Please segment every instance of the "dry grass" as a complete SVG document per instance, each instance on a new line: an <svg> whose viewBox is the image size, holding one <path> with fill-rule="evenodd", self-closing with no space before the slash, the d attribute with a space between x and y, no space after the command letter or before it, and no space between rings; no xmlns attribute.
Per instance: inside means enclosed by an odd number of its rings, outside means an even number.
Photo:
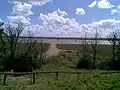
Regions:
<svg viewBox="0 0 120 90"><path fill-rule="evenodd" d="M81 50L83 46L82 44L56 44L56 46L58 49L65 50ZM97 48L97 52L98 54L103 56L106 55L108 56L112 54L112 49L110 45L101 45ZM92 51L91 48L90 44L89 43L88 47L90 51Z"/></svg>
<svg viewBox="0 0 120 90"><path fill-rule="evenodd" d="M48 56L56 55L60 52L59 51L65 50L63 51L77 50L81 50L83 46L82 44L59 44L51 43L53 44L47 43L43 43L42 51L45 53L47 53ZM100 45L97 49L97 53L103 56L107 56L105 55L110 56L112 53L112 49L110 45ZM24 51L26 47L23 43L21 46L21 43L18 47L21 49L19 50L18 51L22 50L20 51ZM39 52L40 50L40 44L38 43L34 46L36 47ZM89 44L88 46L91 52L91 47Z"/></svg>

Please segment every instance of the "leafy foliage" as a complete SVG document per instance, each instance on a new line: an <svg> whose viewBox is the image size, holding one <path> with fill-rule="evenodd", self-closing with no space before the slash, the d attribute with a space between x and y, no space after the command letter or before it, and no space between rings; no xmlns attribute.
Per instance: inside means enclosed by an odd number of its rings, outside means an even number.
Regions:
<svg viewBox="0 0 120 90"><path fill-rule="evenodd" d="M15 72L23 72L32 71L32 70L37 68L40 67L41 64L40 64L42 60L44 57L43 53L41 49L42 49L42 47L38 48L36 47L36 43L35 39L33 42L30 38L26 39L26 41L20 39L20 35L21 33L24 29L24 27L22 23L18 23L15 27L11 26L11 24L7 24L6 28L0 28L1 29L0 32L0 57L1 55L0 62L0 69L1 67L0 71L8 71L13 70ZM40 57L37 56L39 55ZM41 44L40 46L42 46Z"/></svg>

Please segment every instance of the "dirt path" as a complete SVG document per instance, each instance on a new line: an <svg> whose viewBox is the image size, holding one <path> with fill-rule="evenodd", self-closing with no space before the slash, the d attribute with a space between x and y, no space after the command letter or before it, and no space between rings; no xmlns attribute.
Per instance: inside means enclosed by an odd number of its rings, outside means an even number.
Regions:
<svg viewBox="0 0 120 90"><path fill-rule="evenodd" d="M50 47L46 53L47 56L50 57L48 56L58 55L59 51L63 51L61 50L56 47L56 43L52 43L50 46Z"/></svg>

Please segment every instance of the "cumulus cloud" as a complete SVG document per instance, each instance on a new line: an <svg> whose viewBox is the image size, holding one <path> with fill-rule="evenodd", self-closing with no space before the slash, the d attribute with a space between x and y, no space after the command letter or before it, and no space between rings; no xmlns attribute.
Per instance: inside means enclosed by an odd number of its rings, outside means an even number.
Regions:
<svg viewBox="0 0 120 90"><path fill-rule="evenodd" d="M67 23L60 22L62 23L60 26L56 24L55 25L56 20L55 22L54 21L52 18L52 23L53 22L51 25L49 21L43 21L43 24L41 25L37 25L39 24L31 26L25 28L26 31L24 31L24 35L28 34L27 33L27 30L33 33L34 33L35 36L42 36L40 35L46 36L50 35L57 36L66 36L70 37L74 36L79 37L84 37L85 35L85 31L88 38L89 37L94 37L97 29L97 33L98 32L100 37L106 37L110 34L109 33L119 29L120 27L120 20L108 19L95 22L94 22L87 24L81 24L81 25L76 21L71 19L67 19L63 18L66 20L63 20ZM70 24L67 24L68 23Z"/></svg>
<svg viewBox="0 0 120 90"><path fill-rule="evenodd" d="M120 9L120 5L119 6L118 4L117 9Z"/></svg>
<svg viewBox="0 0 120 90"><path fill-rule="evenodd" d="M115 14L119 12L118 11L117 9L112 9L111 12L111 14Z"/></svg>
<svg viewBox="0 0 120 90"><path fill-rule="evenodd" d="M102 8L106 9L113 8L115 6L113 5L107 0L102 0L97 2L99 3L97 4L98 8Z"/></svg>
<svg viewBox="0 0 120 90"><path fill-rule="evenodd" d="M14 24L21 22L26 25L29 25L30 23L30 18L22 16L7 16L7 21Z"/></svg>
<svg viewBox="0 0 120 90"><path fill-rule="evenodd" d="M13 6L12 10L13 10L12 14L19 15L23 15L28 16L29 15L33 15L33 12L31 11L32 5L27 3L24 3L18 2Z"/></svg>
<svg viewBox="0 0 120 90"><path fill-rule="evenodd" d="M97 1L96 0L92 2L88 7L90 7L91 8L96 6L97 5Z"/></svg>
<svg viewBox="0 0 120 90"><path fill-rule="evenodd" d="M72 32L72 30L76 31L79 29L76 27L79 27L79 23L76 22L75 19L73 19L65 18L66 14L67 15L65 11L63 15L63 10L62 12L59 8L58 10L51 13L46 14L42 14L41 12L40 17L41 18L43 22L42 25L44 28L46 30L50 32L54 32L60 34L68 33Z"/></svg>
<svg viewBox="0 0 120 90"><path fill-rule="evenodd" d="M53 1L51 0L31 0L27 3L31 3L33 5L39 6L43 6L43 5L48 3Z"/></svg>
<svg viewBox="0 0 120 90"><path fill-rule="evenodd" d="M95 33L95 30L97 30L100 34L101 37L106 37L110 32L113 32L114 30L118 30L120 28L120 20L115 20L115 19L106 19L106 20L100 20L100 21L94 22L87 25L90 28L88 28L88 31L92 33L93 30L93 33ZM92 30L92 31L91 31Z"/></svg>
<svg viewBox="0 0 120 90"><path fill-rule="evenodd" d="M77 8L76 11L76 15L84 15L85 14L85 10L82 8Z"/></svg>
<svg viewBox="0 0 120 90"><path fill-rule="evenodd" d="M42 6L50 2L54 2L51 0L10 0L11 3L15 4L19 2L27 3L37 6Z"/></svg>
<svg viewBox="0 0 120 90"><path fill-rule="evenodd" d="M115 7L114 4L113 6L109 0L95 0L88 6L91 7L95 7L95 6L99 8L105 9L109 9Z"/></svg>
<svg viewBox="0 0 120 90"><path fill-rule="evenodd" d="M24 29L21 34L21 36L29 36L29 33L28 32L30 32L30 34L33 34L33 36L41 36L41 32L42 33L44 29L43 26L36 24L34 25L30 25L24 28Z"/></svg>
<svg viewBox="0 0 120 90"><path fill-rule="evenodd" d="M63 14L59 14L64 11L58 10L51 13L45 14L41 13L40 15L41 21L42 19L42 24L31 25L25 28L24 35L28 34L27 33L27 31L29 31L33 33L34 33L35 36L46 36L50 35L55 36L66 36L70 37L74 36L79 37L84 37L85 35L85 31L87 36L88 37L94 37L97 29L97 33L98 31L101 37L105 37L108 36L109 33L115 30L118 30L120 27L120 20L110 19L102 20L94 22L87 24L80 24L74 19L68 18L66 14L65 15Z"/></svg>
<svg viewBox="0 0 120 90"><path fill-rule="evenodd" d="M79 26L80 26L78 22L74 19L67 18L67 13L65 11L61 11L59 8L58 10L51 13L46 14L40 13L40 19L42 20L42 24L33 25L33 26L26 27L25 31L31 30L30 31L36 35L34 36L39 36L42 34L40 33L44 33L41 35L48 35L49 32L49 35L55 35L53 36L57 35L61 35L59 36L64 35L68 35L72 33L72 32L76 33L80 32L77 30L79 30Z"/></svg>
<svg viewBox="0 0 120 90"><path fill-rule="evenodd" d="M4 22L3 21L0 17L0 22Z"/></svg>
<svg viewBox="0 0 120 90"><path fill-rule="evenodd" d="M58 12L53 12L56 13L61 16L67 16L68 15L65 11L61 11L60 8L56 11Z"/></svg>
<svg viewBox="0 0 120 90"><path fill-rule="evenodd" d="M119 5L117 6L116 7L116 8L111 10L111 14L120 14L120 5Z"/></svg>

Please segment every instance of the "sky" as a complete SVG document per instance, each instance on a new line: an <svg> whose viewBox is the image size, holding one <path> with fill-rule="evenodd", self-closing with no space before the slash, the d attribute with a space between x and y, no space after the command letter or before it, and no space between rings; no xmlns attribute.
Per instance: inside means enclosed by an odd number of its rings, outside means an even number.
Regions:
<svg viewBox="0 0 120 90"><path fill-rule="evenodd" d="M28 31L29 32L33 33L34 36L54 36L80 37L84 37L86 34L88 37L92 37L95 36L96 30L100 35L100 36L104 37L108 36L109 33L118 30L120 27L120 0L8 0L1 0L0 3L0 21L3 22L8 22L13 24L13 25L21 21L25 26L24 30L21 35L28 35Z"/></svg>

